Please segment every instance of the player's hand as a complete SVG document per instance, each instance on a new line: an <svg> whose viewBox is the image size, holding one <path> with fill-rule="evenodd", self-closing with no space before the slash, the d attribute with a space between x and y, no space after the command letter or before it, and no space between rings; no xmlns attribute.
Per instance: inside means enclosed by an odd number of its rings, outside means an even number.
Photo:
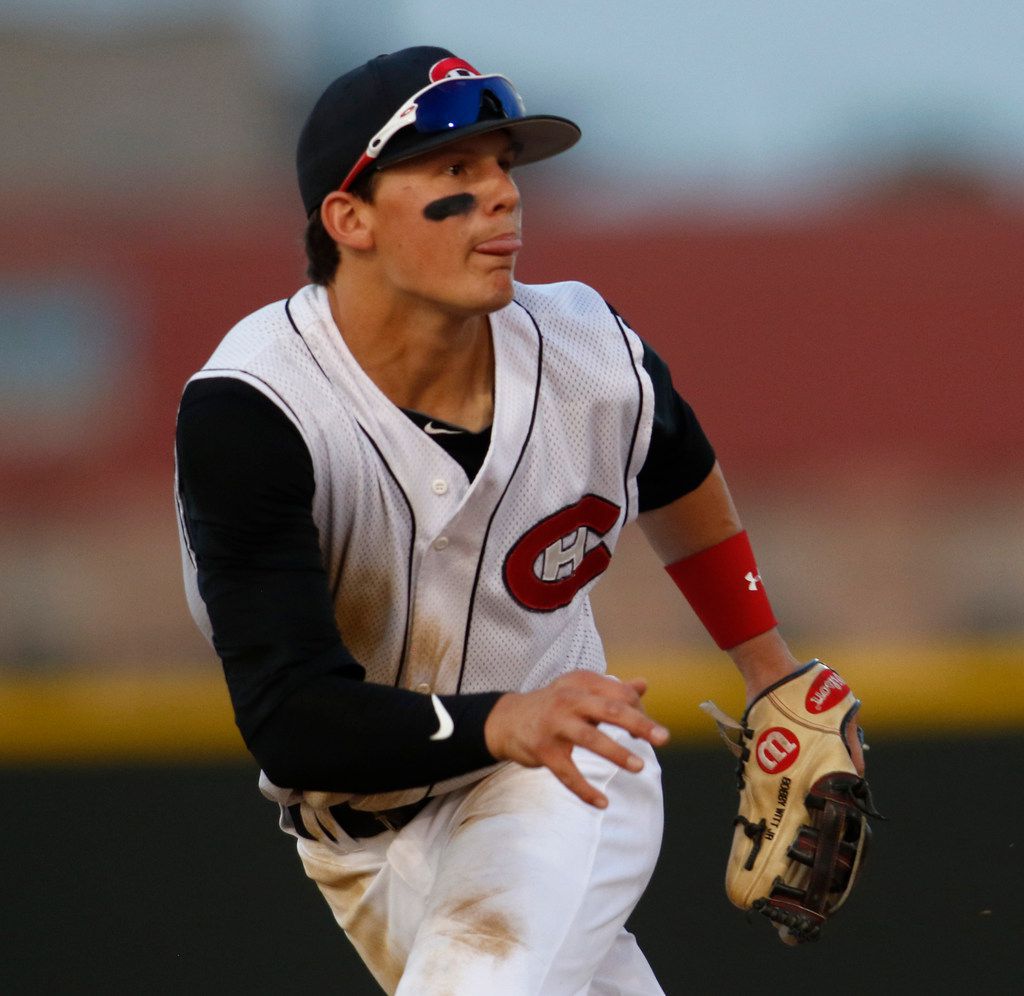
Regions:
<svg viewBox="0 0 1024 996"><path fill-rule="evenodd" d="M744 676L746 688L746 703L747 709L770 686L783 682L795 671L805 666L785 650L784 654L763 654L759 660L752 651L762 650L768 641L769 649L776 650L783 646L776 630L753 639L729 652ZM865 774L865 759L863 745L863 734L859 723L860 717L859 712L846 726L844 733L845 743L856 771L862 778Z"/></svg>
<svg viewBox="0 0 1024 996"><path fill-rule="evenodd" d="M598 729L599 723L610 723L655 746L661 746L668 741L669 731L647 717L640 700L647 687L643 680L621 681L591 672L578 671L564 675L545 687L528 693L507 693L498 700L487 719L484 730L487 748L496 759L514 761L526 767L547 767L568 788L585 802L598 808L607 807L608 799L586 780L570 758L574 746L581 746L632 772L641 771L644 761Z"/></svg>
<svg viewBox="0 0 1024 996"><path fill-rule="evenodd" d="M768 687L784 682L797 670L805 666L790 651L775 628L741 644L728 651L745 682L747 709ZM858 714L848 723L844 732L845 742L857 773L863 777L865 773L865 760Z"/></svg>

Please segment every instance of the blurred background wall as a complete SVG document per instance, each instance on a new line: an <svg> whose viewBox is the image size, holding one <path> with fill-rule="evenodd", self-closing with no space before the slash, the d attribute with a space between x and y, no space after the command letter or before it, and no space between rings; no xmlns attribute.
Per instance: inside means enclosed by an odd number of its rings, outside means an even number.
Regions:
<svg viewBox="0 0 1024 996"><path fill-rule="evenodd" d="M564 157L519 173L526 206L522 280L582 279L595 285L665 357L716 446L755 546L784 631L800 653L834 660L866 699L866 723L894 743L911 734L1018 733L1024 723L1024 348L1024 7L1010 0L639 2L430 2L107 0L25 0L0 6L0 548L0 758L14 780L90 760L120 766L156 761L245 764L213 655L195 632L182 598L172 494L174 413L183 384L237 319L303 284L302 215L291 166L298 129L316 94L343 69L407 44L445 44L485 71L507 71L533 111L549 110L579 121L585 138ZM709 694L736 708L740 689L637 535L630 535L594 598L614 668L656 678L650 706L685 741L703 734L693 706Z"/></svg>

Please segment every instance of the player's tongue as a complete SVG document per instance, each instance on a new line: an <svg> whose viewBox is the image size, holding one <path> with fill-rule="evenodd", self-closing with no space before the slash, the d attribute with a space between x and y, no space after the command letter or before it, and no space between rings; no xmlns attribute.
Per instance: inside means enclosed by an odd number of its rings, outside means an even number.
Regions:
<svg viewBox="0 0 1024 996"><path fill-rule="evenodd" d="M510 255L522 249L522 240L514 234L510 233L486 241L478 244L474 247L477 252L494 255Z"/></svg>

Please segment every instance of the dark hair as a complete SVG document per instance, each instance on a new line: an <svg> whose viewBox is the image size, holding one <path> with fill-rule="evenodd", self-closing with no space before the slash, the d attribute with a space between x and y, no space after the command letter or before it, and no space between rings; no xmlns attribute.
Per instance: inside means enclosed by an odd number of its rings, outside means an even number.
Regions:
<svg viewBox="0 0 1024 996"><path fill-rule="evenodd" d="M304 235L304 243L307 259L306 275L311 282L326 287L333 280L340 262L340 254L337 244L323 226L319 206L310 216ZM376 171L371 169L356 179L349 192L367 203L372 203L374 182Z"/></svg>

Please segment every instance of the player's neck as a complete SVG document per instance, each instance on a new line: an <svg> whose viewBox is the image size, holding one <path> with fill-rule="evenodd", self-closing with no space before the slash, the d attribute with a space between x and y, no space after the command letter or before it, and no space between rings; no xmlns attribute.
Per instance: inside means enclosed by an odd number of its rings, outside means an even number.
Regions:
<svg viewBox="0 0 1024 996"><path fill-rule="evenodd" d="M490 424L493 412L494 361L489 321L487 315L459 316L413 301L393 300L370 294L348 295L332 285L328 295L335 324L356 361L379 389L398 407L410 409L477 431Z"/></svg>

